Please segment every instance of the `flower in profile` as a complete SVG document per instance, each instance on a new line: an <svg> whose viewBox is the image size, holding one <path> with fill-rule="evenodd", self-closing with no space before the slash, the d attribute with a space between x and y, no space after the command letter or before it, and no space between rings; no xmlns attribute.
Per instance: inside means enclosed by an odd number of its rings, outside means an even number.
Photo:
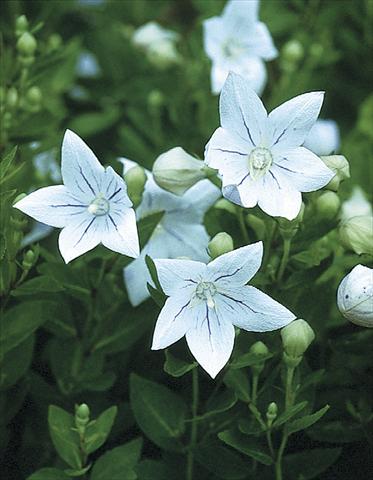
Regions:
<svg viewBox="0 0 373 480"><path fill-rule="evenodd" d="M217 95L221 90L229 72L232 71L240 74L248 81L250 85L257 93L261 93L265 85L267 76L264 62L274 59L278 54L266 25L258 20L259 0L229 0L226 5L221 16L212 17L203 22L204 32L204 50L212 62L211 77L212 92Z"/></svg>
<svg viewBox="0 0 373 480"><path fill-rule="evenodd" d="M319 156L325 156L330 155L339 149L340 139L339 128L335 121L330 120L318 119L311 129L303 145L306 148Z"/></svg>
<svg viewBox="0 0 373 480"><path fill-rule="evenodd" d="M13 206L40 222L58 228L62 228L59 238L59 249L66 263L92 249L101 243L108 248L125 255L135 257L139 256L139 245L135 213L128 197L126 185L122 178L110 167L104 168L90 149L73 131L67 130L64 137L62 147L62 165L61 169L64 185L51 186L39 189L20 200Z"/></svg>
<svg viewBox="0 0 373 480"><path fill-rule="evenodd" d="M155 260L159 280L165 294L169 296L158 318L153 338L152 350L163 349L176 342L185 335L187 343L193 355L202 367L214 378L229 360L234 345L235 327L257 332L272 331L283 327L295 319L294 315L286 308L259 290L245 284L253 277L260 267L263 251L262 242L257 242L222 255L207 264L195 261L178 259Z"/></svg>
<svg viewBox="0 0 373 480"><path fill-rule="evenodd" d="M206 147L205 160L208 166L219 170L223 184L223 195L232 202L250 208L258 204L263 211L272 216L284 217L291 221L298 215L302 202L301 192L309 192L317 190L328 184L334 174L317 156L302 145L318 116L323 100L323 92L313 92L300 95L279 106L268 115L264 105L245 79L235 73L231 73L224 85L220 98L220 109L221 127L216 130Z"/></svg>
<svg viewBox="0 0 373 480"><path fill-rule="evenodd" d="M337 297L338 307L343 316L353 323L364 327L373 328L373 269L367 267L362 265L357 265L352 270L341 282L338 288Z"/></svg>
<svg viewBox="0 0 373 480"><path fill-rule="evenodd" d="M203 224L204 215L220 196L220 190L208 180L202 180L189 189L184 195L180 196L161 189L155 182L151 172L147 172L147 180L141 203L136 211L138 220L142 219L149 215L159 212L164 212L163 216L153 232L147 243L142 250L140 256L124 268L124 278L130 302L133 306L137 306L149 297L147 283L152 283L145 261L145 256L149 255L152 259L185 257L201 261L208 261L207 247L210 238ZM131 168L138 164L126 159L120 159L124 166L124 175Z"/></svg>
<svg viewBox="0 0 373 480"><path fill-rule="evenodd" d="M152 21L140 27L133 33L132 40L134 45L142 49L146 53L148 60L156 66L162 68L179 62L180 56L176 48L176 43L180 37L178 33L162 27L157 23Z"/></svg>

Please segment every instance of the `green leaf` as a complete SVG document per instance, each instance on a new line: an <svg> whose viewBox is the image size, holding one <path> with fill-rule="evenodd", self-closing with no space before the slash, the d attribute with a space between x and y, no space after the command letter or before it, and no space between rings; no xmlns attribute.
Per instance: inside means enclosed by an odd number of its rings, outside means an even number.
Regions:
<svg viewBox="0 0 373 480"><path fill-rule="evenodd" d="M55 302L40 300L24 302L8 310L0 319L0 329L1 333L0 348L4 354L8 351L14 348L25 340L38 328L55 315L61 314L61 306Z"/></svg>
<svg viewBox="0 0 373 480"><path fill-rule="evenodd" d="M224 377L224 382L226 386L234 391L240 400L248 403L251 401L250 394L250 389L248 376L243 371L230 369L227 372Z"/></svg>
<svg viewBox="0 0 373 480"><path fill-rule="evenodd" d="M360 441L364 436L364 432L360 424L353 424L336 420L328 423L322 422L320 425L315 425L307 431L307 435L312 439L325 442L338 443L350 443Z"/></svg>
<svg viewBox="0 0 373 480"><path fill-rule="evenodd" d="M195 458L198 463L219 478L227 480L237 480L247 478L248 470L248 465L238 454L220 445L215 445L213 446L199 446L195 453Z"/></svg>
<svg viewBox="0 0 373 480"><path fill-rule="evenodd" d="M148 255L145 256L145 261L150 274L155 286L157 290L165 295L162 288L160 283L159 280L155 264L152 258Z"/></svg>
<svg viewBox="0 0 373 480"><path fill-rule="evenodd" d="M285 479L304 480L309 480L320 477L318 476L330 467L330 466L334 464L340 455L342 450L341 448L318 448L284 456L283 461L283 476Z"/></svg>
<svg viewBox="0 0 373 480"><path fill-rule="evenodd" d="M158 461L146 459L142 461L136 466L135 470L138 476L137 478L140 480L169 480L175 477L175 473L172 470L168 464L162 461Z"/></svg>
<svg viewBox="0 0 373 480"><path fill-rule="evenodd" d="M310 415L307 415L301 418L297 419L293 421L288 424L288 431L289 435L298 431L303 430L309 427L318 421L329 409L329 405L327 405L318 411Z"/></svg>
<svg viewBox="0 0 373 480"><path fill-rule="evenodd" d="M165 355L166 359L164 365L164 371L170 375L177 378L182 376L198 366L197 362L188 363L175 357L170 353L168 349L165 349Z"/></svg>
<svg viewBox="0 0 373 480"><path fill-rule="evenodd" d="M137 476L134 469L140 459L142 446L142 439L139 438L117 447L103 454L96 462L92 470L90 480L136 480Z"/></svg>
<svg viewBox="0 0 373 480"><path fill-rule="evenodd" d="M70 477L78 477L82 476L87 472L88 472L91 467L91 464L90 464L85 467L80 469L65 469L64 472Z"/></svg>
<svg viewBox="0 0 373 480"><path fill-rule="evenodd" d="M51 277L47 276L40 276L27 281L20 285L17 289L12 291L12 295L16 297L19 296L33 295L39 293L54 293L59 292L64 290L64 288L58 281Z"/></svg>
<svg viewBox="0 0 373 480"><path fill-rule="evenodd" d="M135 374L131 374L130 381L130 394L131 406L136 420L138 424L147 437L160 447L169 450L178 450L181 446L178 438L184 433L185 427L186 406L181 397L180 397L164 386L145 379Z"/></svg>
<svg viewBox="0 0 373 480"><path fill-rule="evenodd" d="M5 255L7 247L6 239L5 235L1 232L0 233L0 261L2 261Z"/></svg>
<svg viewBox="0 0 373 480"><path fill-rule="evenodd" d="M0 379L0 390L4 390L9 388L18 382L18 381L27 371L31 363L32 359L34 344L34 335L27 338L13 349L6 353L1 360Z"/></svg>
<svg viewBox="0 0 373 480"><path fill-rule="evenodd" d="M137 225L138 227L139 239L141 248L143 248L146 244L150 238L156 227L162 219L164 212L159 212L149 215L148 215L138 221Z"/></svg>
<svg viewBox="0 0 373 480"><path fill-rule="evenodd" d="M75 469L82 469L82 464L80 450L79 434L73 430L75 427L74 416L59 407L50 404L48 412L48 418L49 430L52 441L55 448L60 457L71 467Z"/></svg>
<svg viewBox="0 0 373 480"><path fill-rule="evenodd" d="M303 401L289 408L277 417L273 424L274 428L278 427L286 422L292 418L305 408L308 403L307 401Z"/></svg>
<svg viewBox="0 0 373 480"><path fill-rule="evenodd" d="M93 452L102 446L108 437L112 428L117 412L117 406L112 406L106 410L95 420L89 423L86 429L85 442L86 452L89 454Z"/></svg>
<svg viewBox="0 0 373 480"><path fill-rule="evenodd" d="M237 401L237 397L235 393L229 390L226 390L221 393L215 396L211 401L207 402L206 407L207 412L203 415L197 418L200 419L204 419L216 414L221 413L228 410L234 406Z"/></svg>
<svg viewBox="0 0 373 480"><path fill-rule="evenodd" d="M0 163L0 184L7 180L6 175L15 157L17 151L17 147L14 147L2 160ZM15 169L14 169L12 170L17 170Z"/></svg>
<svg viewBox="0 0 373 480"><path fill-rule="evenodd" d="M62 471L58 469L54 468L43 468L35 472L26 479L27 480L69 480L69 476L67 475Z"/></svg>
<svg viewBox="0 0 373 480"><path fill-rule="evenodd" d="M157 305L161 308L163 307L167 298L163 293L156 289L149 283L147 283L147 288L149 293L151 297Z"/></svg>
<svg viewBox="0 0 373 480"><path fill-rule="evenodd" d="M262 433L264 429L262 427L258 422L256 419L252 418L248 419L247 418L239 420L238 427L240 431L246 435L254 435L254 436Z"/></svg>
<svg viewBox="0 0 373 480"><path fill-rule="evenodd" d="M246 436L241 435L240 433L234 430L226 430L218 434L219 439L231 447L265 465L271 465L273 462L272 458L266 453L262 452L258 447L256 440L252 441Z"/></svg>
<svg viewBox="0 0 373 480"><path fill-rule="evenodd" d="M242 355L236 359L235 359L230 363L230 367L234 369L238 369L250 366L257 365L257 364L262 363L269 359L273 357L273 353L269 353L265 355L257 356L259 355L249 352L247 353Z"/></svg>

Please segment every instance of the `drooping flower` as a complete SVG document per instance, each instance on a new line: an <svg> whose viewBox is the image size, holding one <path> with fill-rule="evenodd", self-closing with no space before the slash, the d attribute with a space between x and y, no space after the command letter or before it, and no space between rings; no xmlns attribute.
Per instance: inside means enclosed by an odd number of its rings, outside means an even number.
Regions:
<svg viewBox="0 0 373 480"><path fill-rule="evenodd" d="M146 171L148 177L141 203L136 211L138 220L157 212L164 212L163 216L147 243L142 250L139 258L130 263L124 270L124 278L130 302L133 306L137 306L150 296L146 284L152 282L145 261L145 256L148 255L152 258L168 258L187 257L195 260L208 261L207 247L210 238L203 224L203 217L206 212L220 196L220 190L208 180L202 180L192 187L182 196L175 195L160 188L155 182L151 173ZM137 164L127 159L120 159L124 166L124 173Z"/></svg>
<svg viewBox="0 0 373 480"><path fill-rule="evenodd" d="M259 290L245 284L253 277L260 267L263 251L262 242L257 242L222 255L207 264L189 260L155 260L159 280L165 294L169 296L158 318L153 339L152 350L163 349L174 343L184 336L193 355L202 367L214 378L228 361L233 350L235 333L234 326L250 331L261 332L276 330L283 327L295 319L294 315L286 308Z"/></svg>
<svg viewBox="0 0 373 480"><path fill-rule="evenodd" d="M206 147L205 160L208 166L219 170L223 184L223 195L232 202L247 207L254 207L257 203L263 211L272 216L284 217L290 220L294 219L300 211L302 201L301 192L315 191L326 185L334 175L314 153L301 146L317 118L323 101L323 92L314 92L300 95L286 102L268 114L260 99L250 87L249 83L239 75L231 73L224 86L220 98L220 109L221 127L216 130Z"/></svg>
<svg viewBox="0 0 373 480"><path fill-rule="evenodd" d="M128 197L125 182L111 167L105 169L88 146L72 131L67 130L64 137L62 147L62 176L64 184L39 189L28 195L18 202L14 206L38 221L48 225L62 229L59 238L59 249L66 263L88 251L101 243L108 248L125 255L135 257L139 256L139 246L135 215L131 202Z"/></svg>
<svg viewBox="0 0 373 480"><path fill-rule="evenodd" d="M343 316L353 323L364 327L373 328L373 269L362 265L357 265L352 270L341 282L338 288L337 297L338 307Z"/></svg>
<svg viewBox="0 0 373 480"><path fill-rule="evenodd" d="M267 77L264 60L268 61L274 59L278 54L266 25L258 20L259 0L229 0L226 5L221 16L212 17L203 22L204 32L204 50L212 62L211 77L212 92L217 95L221 90L229 72L232 71L243 76L257 93L262 93Z"/></svg>
<svg viewBox="0 0 373 480"><path fill-rule="evenodd" d="M330 120L318 119L311 129L303 145L306 148L319 156L325 156L330 155L339 149L340 141L339 128L335 121Z"/></svg>

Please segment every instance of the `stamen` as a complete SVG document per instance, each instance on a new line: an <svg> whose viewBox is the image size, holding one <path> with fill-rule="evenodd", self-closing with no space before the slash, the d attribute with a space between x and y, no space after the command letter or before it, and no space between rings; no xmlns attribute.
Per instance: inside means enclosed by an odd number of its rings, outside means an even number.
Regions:
<svg viewBox="0 0 373 480"><path fill-rule="evenodd" d="M102 193L100 193L91 203L88 207L88 212L96 216L102 216L108 214L108 213L110 209L110 203L104 197Z"/></svg>
<svg viewBox="0 0 373 480"><path fill-rule="evenodd" d="M260 178L266 174L269 170L271 166L273 161L273 157L271 151L264 147L255 147L250 153L248 157L250 174L253 180Z"/></svg>

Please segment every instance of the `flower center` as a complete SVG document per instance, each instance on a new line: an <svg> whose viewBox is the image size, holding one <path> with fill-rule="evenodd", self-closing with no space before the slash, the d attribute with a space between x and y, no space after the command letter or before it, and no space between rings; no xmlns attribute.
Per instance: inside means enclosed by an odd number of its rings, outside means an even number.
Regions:
<svg viewBox="0 0 373 480"><path fill-rule="evenodd" d="M217 289L213 282L205 282L201 281L203 282L199 282L196 288L195 292L195 296L200 300L206 301L209 308L214 308L215 304L215 303L213 299L217 291Z"/></svg>
<svg viewBox="0 0 373 480"><path fill-rule="evenodd" d="M250 174L253 179L255 180L261 177L268 172L271 166L273 161L273 157L271 151L264 147L255 147L250 153L248 157Z"/></svg>
<svg viewBox="0 0 373 480"><path fill-rule="evenodd" d="M101 216L105 215L109 212L110 208L110 204L106 198L104 198L103 194L99 194L90 204L88 207L88 211L92 214L96 216Z"/></svg>
<svg viewBox="0 0 373 480"><path fill-rule="evenodd" d="M222 47L223 56L224 56L229 59L232 59L239 56L242 52L243 50L242 46L237 40L231 39L230 39L226 41Z"/></svg>

